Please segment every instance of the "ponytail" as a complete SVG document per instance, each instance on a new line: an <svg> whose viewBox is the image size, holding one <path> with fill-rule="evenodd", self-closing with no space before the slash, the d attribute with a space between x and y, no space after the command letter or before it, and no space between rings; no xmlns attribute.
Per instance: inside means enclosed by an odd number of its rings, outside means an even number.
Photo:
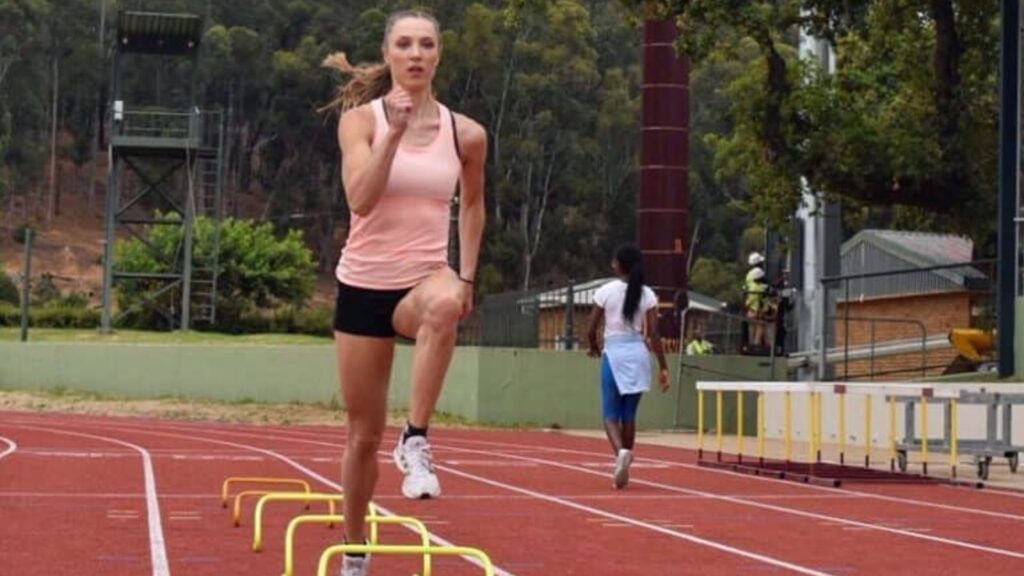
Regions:
<svg viewBox="0 0 1024 576"><path fill-rule="evenodd" d="M392 90L392 79L389 66L385 63L368 64L353 66L343 52L336 52L326 57L321 65L327 68L334 69L352 78L338 88L335 99L327 105L318 109L320 113L335 111L341 113L387 95ZM384 34L384 46L386 47L394 25L399 21L406 18L426 19L433 24L438 42L441 42L441 28L436 18L426 10L401 10L391 13L386 20Z"/></svg>
<svg viewBox="0 0 1024 576"><path fill-rule="evenodd" d="M377 98L385 96L392 89L392 80L388 64L381 63L352 66L344 52L336 52L326 57L321 66L336 70L352 78L338 88L335 99L327 105L320 108L318 112L327 112L336 111L340 113L367 103Z"/></svg>
<svg viewBox="0 0 1024 576"><path fill-rule="evenodd" d="M642 258L642 254L638 248L631 244L624 244L617 249L615 257L619 264L621 269L628 277L627 289L623 309L623 317L628 322L632 322L639 307L643 287L645 282Z"/></svg>

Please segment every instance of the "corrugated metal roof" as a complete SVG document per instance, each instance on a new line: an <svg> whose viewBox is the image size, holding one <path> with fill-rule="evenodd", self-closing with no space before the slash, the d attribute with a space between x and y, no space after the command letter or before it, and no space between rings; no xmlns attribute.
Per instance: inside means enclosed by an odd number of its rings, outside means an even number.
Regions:
<svg viewBox="0 0 1024 576"><path fill-rule="evenodd" d="M573 300L576 306L591 306L594 292L603 285L613 280L613 277L605 277L573 285ZM712 297L689 290L688 295L691 308L697 310L719 312L727 305ZM565 306L567 293L566 288L562 287L541 292L535 296L539 301L541 309L555 306Z"/></svg>
<svg viewBox="0 0 1024 576"><path fill-rule="evenodd" d="M850 299L954 291L964 289L965 278L982 278L984 274L970 266L927 271L913 271L922 268L971 262L973 254L973 241L953 235L885 230L863 230L843 244L841 251L841 274L846 277L883 272L905 270L909 272L866 278L857 278L832 285L842 300L848 291Z"/></svg>
<svg viewBox="0 0 1024 576"><path fill-rule="evenodd" d="M916 267L925 267L970 262L973 256L973 242L969 239L947 234L868 229L861 231L848 241L843 244L842 251L844 255L859 244L865 243L875 245L883 250L899 257Z"/></svg>
<svg viewBox="0 0 1024 576"><path fill-rule="evenodd" d="M197 49L202 38L203 22L199 15L182 13L165 13L130 11L123 11L119 13L117 28L118 40L118 49L125 52L141 52L171 54L185 54L193 52Z"/></svg>

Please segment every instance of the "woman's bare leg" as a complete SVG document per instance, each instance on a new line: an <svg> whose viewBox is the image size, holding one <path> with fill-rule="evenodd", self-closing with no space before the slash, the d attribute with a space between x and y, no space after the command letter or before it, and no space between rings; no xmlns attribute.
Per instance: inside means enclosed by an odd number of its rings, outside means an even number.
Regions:
<svg viewBox="0 0 1024 576"><path fill-rule="evenodd" d="M416 342L413 360L411 393L409 409L409 423L417 427L426 428L435 408L453 353L461 309L460 292L463 288L463 284L449 267L440 270L410 292L397 307L393 317L394 328L401 334L415 338Z"/></svg>
<svg viewBox="0 0 1024 576"><path fill-rule="evenodd" d="M401 490L407 498L429 498L441 495L440 484L434 471L431 452L425 434L442 388L456 342L458 322L462 312L461 291L465 290L465 286L450 268L443 268L414 289L401 301L393 316L393 324L397 333L415 337L407 433L400 438L393 453L396 464L405 475Z"/></svg>
<svg viewBox="0 0 1024 576"><path fill-rule="evenodd" d="M386 424L387 395L394 350L394 339L365 337L335 332L338 373L347 416L347 439L342 465L342 475L344 492L343 511L345 522L345 535L348 541L362 543L365 539L365 516L374 491L378 475L378 452Z"/></svg>

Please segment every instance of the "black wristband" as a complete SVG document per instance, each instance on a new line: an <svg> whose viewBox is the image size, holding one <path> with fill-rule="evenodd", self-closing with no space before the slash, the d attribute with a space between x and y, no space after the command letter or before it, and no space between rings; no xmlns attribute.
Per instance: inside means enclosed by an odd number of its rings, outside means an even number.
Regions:
<svg viewBox="0 0 1024 576"><path fill-rule="evenodd" d="M463 278L460 274L458 277L460 281L470 285L474 285L474 281L469 279Z"/></svg>

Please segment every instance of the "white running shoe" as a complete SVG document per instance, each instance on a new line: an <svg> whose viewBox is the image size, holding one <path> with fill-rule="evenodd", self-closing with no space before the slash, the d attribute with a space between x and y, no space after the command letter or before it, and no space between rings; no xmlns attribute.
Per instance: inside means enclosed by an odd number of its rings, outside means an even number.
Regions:
<svg viewBox="0 0 1024 576"><path fill-rule="evenodd" d="M340 572L340 576L367 576L369 572L370 556L361 557L351 556L344 555Z"/></svg>
<svg viewBox="0 0 1024 576"><path fill-rule="evenodd" d="M422 499L439 497L441 493L439 482L434 470L430 446L425 436L412 436L402 443L401 437L393 452L393 457L397 467L405 475L402 485L402 494L409 499Z"/></svg>
<svg viewBox="0 0 1024 576"><path fill-rule="evenodd" d="M621 449L616 458L616 463L613 478L613 486L617 489L625 488L628 484L629 480L629 468L633 460L633 454L631 450L625 449Z"/></svg>

